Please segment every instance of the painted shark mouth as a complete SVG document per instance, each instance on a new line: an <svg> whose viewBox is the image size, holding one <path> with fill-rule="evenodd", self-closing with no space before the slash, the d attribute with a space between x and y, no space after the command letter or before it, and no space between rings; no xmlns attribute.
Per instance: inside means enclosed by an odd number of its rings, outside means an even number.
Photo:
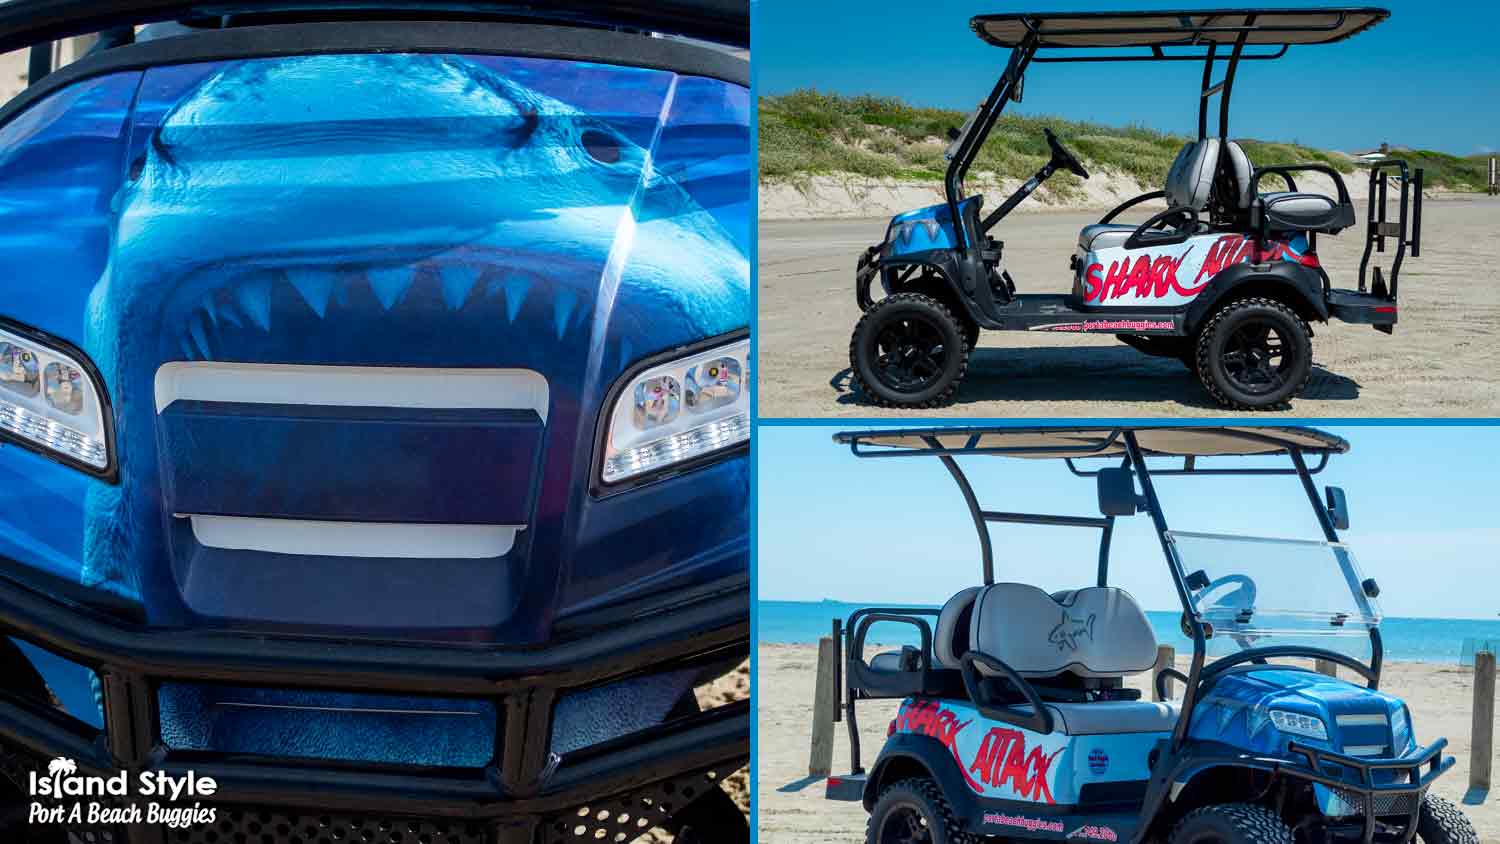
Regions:
<svg viewBox="0 0 1500 844"><path fill-rule="evenodd" d="M162 336L162 359L391 364L439 363L454 366L494 366L503 363L495 354L533 358L541 346L554 355L569 333L587 329L595 290L583 282L600 274L601 266L560 266L558 256L547 257L552 272L541 271L541 256L468 246L406 264L296 263L256 268L205 267L183 281L163 305L164 325L175 327ZM525 342L502 352L503 335Z"/></svg>

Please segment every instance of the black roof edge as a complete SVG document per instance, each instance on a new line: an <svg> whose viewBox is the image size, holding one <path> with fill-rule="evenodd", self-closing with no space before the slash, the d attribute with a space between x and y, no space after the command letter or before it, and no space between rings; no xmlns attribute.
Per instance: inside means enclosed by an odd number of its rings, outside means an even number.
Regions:
<svg viewBox="0 0 1500 844"><path fill-rule="evenodd" d="M344 0L227 0L215 3L199 0L14 0L0 4L0 52L7 52L44 42L92 33L111 28L194 17L268 13L323 12L344 16L358 12L383 13L413 12L440 18L444 12L461 18L488 17L565 25L615 27L672 34L744 48L750 45L750 19L748 0L626 0L617 3L604 0L558 0L545 4L427 0L394 0L378 3Z"/></svg>
<svg viewBox="0 0 1500 844"><path fill-rule="evenodd" d="M1182 9L1158 9L1121 11L1037 12L997 13L972 16L969 27L987 44L1005 48L1014 46L993 39L982 29L983 22L1035 18L1073 18L1082 19L1139 18L1172 16L1231 15L1251 12L1268 15L1345 13L1366 14L1373 16L1369 22L1334 39L1296 46L1316 46L1341 42L1362 33L1390 17L1390 10L1382 7L1366 6L1322 6L1318 7L1266 7ZM1047 45L1045 49L1123 49L1118 46L1070 46ZM1158 46L1185 46L1180 43L1164 40ZM1153 45L1143 44L1131 46L1149 47Z"/></svg>
<svg viewBox="0 0 1500 844"><path fill-rule="evenodd" d="M1098 433L1103 435L1115 432L1156 430L1203 431L1234 434L1253 432L1273 438L1276 431L1289 431L1320 440L1326 444L1322 447L1297 446L1305 454L1341 454L1349 452L1350 444L1347 440L1320 429L1306 426L1266 425L1126 425L985 426L949 426L945 427L870 429L841 431L834 434L832 439L835 444L847 445L861 438L875 436L887 437L898 436L917 437L985 434ZM1171 456L1152 451L1152 456ZM1255 440L1264 444L1264 439ZM1264 452L1271 454L1282 452Z"/></svg>

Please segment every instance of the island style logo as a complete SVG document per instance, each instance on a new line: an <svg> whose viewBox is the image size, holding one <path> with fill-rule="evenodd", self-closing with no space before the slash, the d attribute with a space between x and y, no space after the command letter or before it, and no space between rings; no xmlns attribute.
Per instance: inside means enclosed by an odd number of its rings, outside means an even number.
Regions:
<svg viewBox="0 0 1500 844"><path fill-rule="evenodd" d="M186 801L214 796L219 786L214 779L189 771L180 777L161 772L141 772L133 778L125 770L106 777L79 774L76 762L68 758L56 758L49 763L45 773L33 770L29 776L30 805L27 820L32 824L96 825L145 824L181 829L216 822L216 809L197 802L185 806Z"/></svg>

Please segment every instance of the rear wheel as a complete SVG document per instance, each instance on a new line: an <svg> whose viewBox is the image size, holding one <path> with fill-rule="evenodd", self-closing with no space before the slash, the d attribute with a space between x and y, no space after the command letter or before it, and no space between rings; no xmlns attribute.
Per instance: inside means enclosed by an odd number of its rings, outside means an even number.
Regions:
<svg viewBox="0 0 1500 844"><path fill-rule="evenodd" d="M937 785L930 779L918 777L898 781L882 790L871 812L867 827L866 844L976 844L980 839L964 830Z"/></svg>
<svg viewBox="0 0 1500 844"><path fill-rule="evenodd" d="M970 346L963 327L948 308L932 297L915 293L902 293L887 297L873 305L856 324L850 344L850 362L854 382L870 401L879 405L901 407L936 407L950 400L967 367Z"/></svg>
<svg viewBox="0 0 1500 844"><path fill-rule="evenodd" d="M1216 401L1228 407L1245 410L1279 409L1283 407L1305 387L1311 373L1311 330L1300 316L1279 301L1261 298L1247 298L1231 302L1215 312L1200 332L1196 352L1196 366L1199 379Z"/></svg>
<svg viewBox="0 0 1500 844"><path fill-rule="evenodd" d="M1202 807L1185 815L1170 834L1169 844L1293 844L1292 832L1278 814L1266 807L1252 804L1223 804Z"/></svg>
<svg viewBox="0 0 1500 844"><path fill-rule="evenodd" d="M1429 794L1424 797L1417 824L1417 837L1424 844L1478 844L1478 836L1470 821L1452 802L1436 795Z"/></svg>

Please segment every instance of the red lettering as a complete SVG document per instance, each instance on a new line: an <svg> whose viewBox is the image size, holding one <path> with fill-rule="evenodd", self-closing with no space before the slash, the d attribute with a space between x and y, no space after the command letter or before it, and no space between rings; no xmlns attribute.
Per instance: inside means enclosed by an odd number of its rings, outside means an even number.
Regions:
<svg viewBox="0 0 1500 844"><path fill-rule="evenodd" d="M990 730L984 737L975 758L968 768L968 773L977 775L982 782L994 788L1010 787L1018 797L1050 804L1055 802L1048 781L1049 768L1062 749L1048 756L1039 745L1027 751L1024 734L1017 730L996 727Z"/></svg>
<svg viewBox="0 0 1500 844"><path fill-rule="evenodd" d="M1152 262L1149 255L1143 255L1138 257L1127 281L1116 295L1123 295L1128 291L1133 292L1137 297L1149 295L1152 283L1152 277L1151 270Z"/></svg>
<svg viewBox="0 0 1500 844"><path fill-rule="evenodd" d="M1234 263L1232 256L1243 240L1243 236L1235 235L1227 235L1222 237L1211 246L1203 264L1194 280L1194 291L1199 290L1203 287L1199 282L1203 280L1206 274L1210 280L1224 268Z"/></svg>
<svg viewBox="0 0 1500 844"><path fill-rule="evenodd" d="M1130 262L1128 258L1118 262L1112 262L1107 275L1099 297L1101 301L1119 296L1130 272Z"/></svg>
<svg viewBox="0 0 1500 844"><path fill-rule="evenodd" d="M1097 263L1089 265L1085 273L1085 301L1091 301L1102 295L1104 282L1100 276L1103 266Z"/></svg>

